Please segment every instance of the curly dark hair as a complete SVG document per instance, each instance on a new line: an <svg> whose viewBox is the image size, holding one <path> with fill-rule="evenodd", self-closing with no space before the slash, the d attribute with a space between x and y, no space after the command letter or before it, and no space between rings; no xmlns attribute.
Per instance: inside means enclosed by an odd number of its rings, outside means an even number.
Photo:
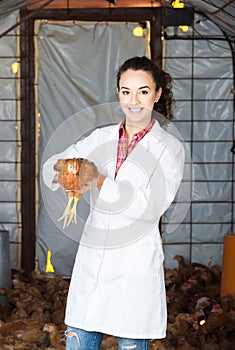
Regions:
<svg viewBox="0 0 235 350"><path fill-rule="evenodd" d="M173 97L172 88L172 80L171 76L159 67L151 60L144 56L140 57L136 56L125 61L120 67L117 74L117 89L119 90L120 86L119 84L121 76L123 73L130 69L133 70L141 70L151 73L152 77L156 84L156 92L160 88L162 88L162 93L160 98L158 102L154 104L154 110L158 112L162 115L169 121L173 120L174 116L172 110L175 104L175 101ZM165 120L165 123L164 123L162 119L161 124L167 124Z"/></svg>

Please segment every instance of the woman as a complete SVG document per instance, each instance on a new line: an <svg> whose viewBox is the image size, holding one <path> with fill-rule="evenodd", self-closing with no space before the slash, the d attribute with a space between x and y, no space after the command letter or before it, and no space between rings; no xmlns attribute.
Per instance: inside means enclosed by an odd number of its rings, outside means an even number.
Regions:
<svg viewBox="0 0 235 350"><path fill-rule="evenodd" d="M135 57L128 60L121 66L117 75L117 91L125 119L119 124L97 129L88 137L49 159L45 164L43 170L44 181L51 189L54 176L53 167L58 158L81 157L87 158L95 163L100 172L97 187L91 189L92 206L84 228L73 270L67 302L65 322L67 326L66 336L66 350L98 350L104 334L109 334L117 337L120 349L132 349L141 350L150 348L150 339L164 338L166 333L167 318L162 245L158 227L160 218L173 201L182 178L184 159L183 147L177 139L166 132L153 117L153 108L162 114L160 119L170 121L172 117L172 106L171 77L146 57Z"/></svg>

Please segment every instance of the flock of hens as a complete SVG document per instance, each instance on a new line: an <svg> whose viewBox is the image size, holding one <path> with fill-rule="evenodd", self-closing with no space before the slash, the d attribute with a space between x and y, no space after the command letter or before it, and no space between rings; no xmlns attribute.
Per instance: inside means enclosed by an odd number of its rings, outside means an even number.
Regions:
<svg viewBox="0 0 235 350"><path fill-rule="evenodd" d="M173 258L178 261L178 268L165 269L165 281L167 293L168 317L167 335L165 339L159 340L151 340L151 350L171 350L175 349L186 350L230 350L235 349L235 296L226 296L220 297L220 291L221 271L219 266L207 266L197 263L187 264L181 255ZM52 277L41 275L36 271L28 274L23 271L12 270L12 289L0 288L0 350L32 350L37 349L46 350L65 350L65 344L64 333L65 329L64 320L64 312L69 284L69 280L58 276ZM118 348L115 337L105 335L100 349L114 350Z"/></svg>

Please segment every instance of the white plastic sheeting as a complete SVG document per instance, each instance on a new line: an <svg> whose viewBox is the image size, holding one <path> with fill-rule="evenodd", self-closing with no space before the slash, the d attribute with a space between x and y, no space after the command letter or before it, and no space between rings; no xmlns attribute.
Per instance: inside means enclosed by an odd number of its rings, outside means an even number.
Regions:
<svg viewBox="0 0 235 350"><path fill-rule="evenodd" d="M166 265L171 266L175 265L172 259L175 254L182 254L187 260L198 261L208 264L209 259L212 258L212 264L222 264L223 242L224 235L233 233L234 197L233 190L234 186L233 171L233 166L234 157L231 151L233 143L234 128L233 121L233 96L230 92L233 87L233 65L231 48L219 28L205 17L196 15L194 27L195 31L184 34L178 30L178 37L166 41L166 55L165 68L172 76L174 80L174 94L177 104L175 115L177 120L175 124L187 144L190 155L186 169L188 171L181 186L191 186L191 205L185 217L172 234L166 232L164 237L165 243ZM166 222L169 216L170 224L174 224L170 215L171 207L166 215ZM172 28L168 28L168 40L174 33Z"/></svg>
<svg viewBox="0 0 235 350"><path fill-rule="evenodd" d="M10 248L11 266L16 268L18 265L18 242L20 238L18 229L19 227L19 220L17 212L17 195L19 183L19 178L17 178L17 158L19 146L18 143L17 124L16 101L17 96L16 87L16 76L12 73L11 65L18 60L17 57L17 43L16 30L12 30L9 34L0 39L0 60L1 64L0 77L0 89L1 93L0 108L0 188L0 221L4 226L0 225L1 230L5 229L9 231L10 239ZM0 20L0 33L2 33L15 24L18 16L18 11L16 11L7 16L1 17Z"/></svg>
<svg viewBox="0 0 235 350"><path fill-rule="evenodd" d="M133 36L133 30L137 24L133 23L40 23L38 25L37 43L38 47L39 79L38 84L40 118L41 122L40 152L40 164L51 152L60 151L80 137L98 126L113 123L120 121L120 115L113 113L102 113L102 106L98 113L93 113L92 107L87 114L86 108L90 106L102 105L104 103L117 101L116 88L116 72L120 64L126 59L135 55L144 56L148 50L145 38ZM69 239L63 230L58 228L58 224L52 220L45 207L41 197L37 234L37 251L40 271L44 274L46 267L47 251L52 250L52 262L56 274L69 275L73 266L77 245L76 241ZM88 211L88 207L85 201L81 200L78 205L79 215L85 218ZM41 192L46 191L45 187L41 181ZM63 124L64 120L66 131L63 135ZM78 113L85 109L85 113ZM81 229L78 223L77 230ZM66 134L71 136L66 138Z"/></svg>

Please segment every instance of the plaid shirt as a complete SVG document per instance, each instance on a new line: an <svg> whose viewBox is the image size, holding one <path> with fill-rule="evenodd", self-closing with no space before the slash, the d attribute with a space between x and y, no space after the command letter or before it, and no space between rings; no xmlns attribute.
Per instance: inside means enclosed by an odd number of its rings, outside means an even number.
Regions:
<svg viewBox="0 0 235 350"><path fill-rule="evenodd" d="M130 153L136 146L141 139L150 131L156 121L153 118L152 120L147 127L141 130L137 133L133 135L131 142L130 142L128 146L128 140L125 128L125 121L122 122L119 129L119 138L117 156L116 169L115 176L115 178L122 164Z"/></svg>

